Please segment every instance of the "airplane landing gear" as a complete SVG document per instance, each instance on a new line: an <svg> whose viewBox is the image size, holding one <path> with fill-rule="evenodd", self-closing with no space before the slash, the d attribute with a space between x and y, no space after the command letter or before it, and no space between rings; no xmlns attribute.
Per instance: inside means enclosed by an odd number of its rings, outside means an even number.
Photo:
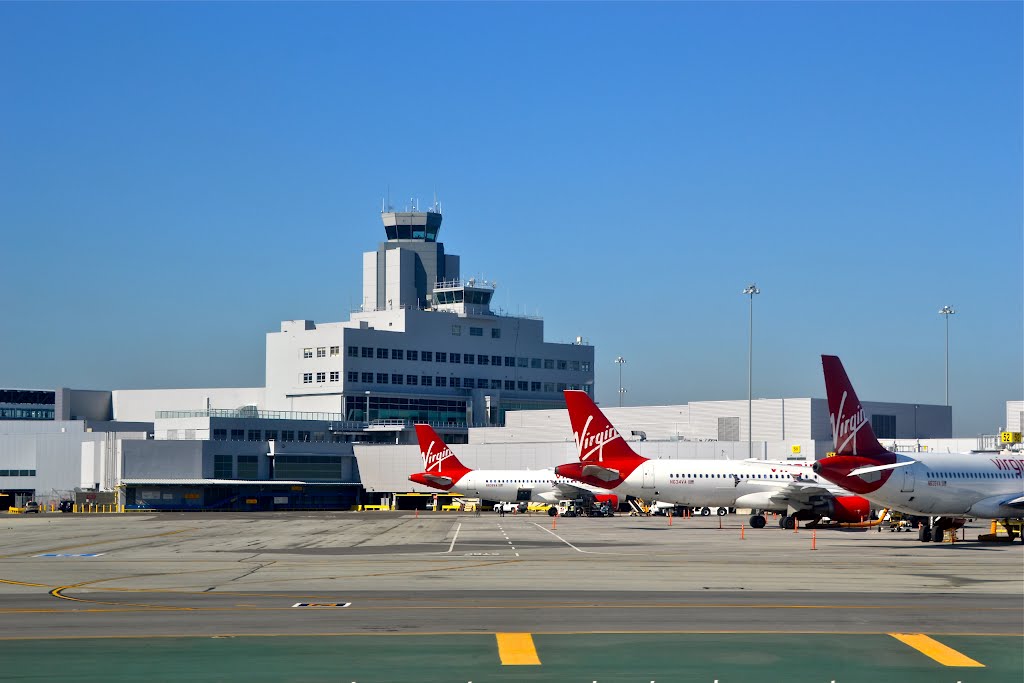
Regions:
<svg viewBox="0 0 1024 683"><path fill-rule="evenodd" d="M706 507L701 508L700 512L701 516L709 516L711 512L710 507Z"/></svg>
<svg viewBox="0 0 1024 683"><path fill-rule="evenodd" d="M755 514L750 517L749 521L751 528L755 528L757 529L764 528L766 524L766 521L763 515L759 514Z"/></svg>
<svg viewBox="0 0 1024 683"><path fill-rule="evenodd" d="M780 517L779 524L780 528L787 529L794 529L795 525L795 517L788 515L784 515Z"/></svg>
<svg viewBox="0 0 1024 683"><path fill-rule="evenodd" d="M930 527L927 525L922 523L919 527L918 532L919 537L919 541L924 542L930 542L932 533Z"/></svg>

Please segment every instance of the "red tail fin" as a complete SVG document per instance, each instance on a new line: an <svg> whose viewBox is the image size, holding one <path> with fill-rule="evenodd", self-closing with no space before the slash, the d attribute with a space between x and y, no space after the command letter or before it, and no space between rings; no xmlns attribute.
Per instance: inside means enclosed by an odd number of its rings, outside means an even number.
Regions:
<svg viewBox="0 0 1024 683"><path fill-rule="evenodd" d="M463 465L431 426L424 424L416 424L415 428L424 464L425 474L448 477L456 481L471 470Z"/></svg>
<svg viewBox="0 0 1024 683"><path fill-rule="evenodd" d="M631 449L586 392L577 390L566 390L564 393L578 455L579 461L596 464L615 465L642 462L646 460Z"/></svg>
<svg viewBox="0 0 1024 683"><path fill-rule="evenodd" d="M875 436L865 413L839 358L835 356L822 355L822 361L835 451L836 455L855 455L871 458L888 452L881 445Z"/></svg>

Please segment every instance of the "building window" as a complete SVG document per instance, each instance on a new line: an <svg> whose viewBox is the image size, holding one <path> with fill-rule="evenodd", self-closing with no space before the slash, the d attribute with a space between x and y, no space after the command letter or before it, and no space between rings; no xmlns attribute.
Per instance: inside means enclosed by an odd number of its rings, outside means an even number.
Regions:
<svg viewBox="0 0 1024 683"><path fill-rule="evenodd" d="M212 429L213 434L212 439L216 441L227 441L227 429Z"/></svg>
<svg viewBox="0 0 1024 683"><path fill-rule="evenodd" d="M331 371L330 374L330 381L333 382L338 382L340 379L340 371Z"/></svg>
<svg viewBox="0 0 1024 683"><path fill-rule="evenodd" d="M896 438L896 415L871 415L871 422L872 428L877 439Z"/></svg>
<svg viewBox="0 0 1024 683"><path fill-rule="evenodd" d="M555 368L554 359L544 359L543 364L544 369L552 370Z"/></svg>
<svg viewBox="0 0 1024 683"><path fill-rule="evenodd" d="M303 358L305 359L309 359L313 357L313 350L310 346L310 348L304 348L303 351Z"/></svg>
<svg viewBox="0 0 1024 683"><path fill-rule="evenodd" d="M422 351L422 360L425 362L433 362L433 353L430 351Z"/></svg>
<svg viewBox="0 0 1024 683"><path fill-rule="evenodd" d="M528 382L526 381L518 381L517 383L517 387L519 391L527 391L528 389Z"/></svg>
<svg viewBox="0 0 1024 683"><path fill-rule="evenodd" d="M231 429L231 441L245 441L245 429Z"/></svg>
<svg viewBox="0 0 1024 683"><path fill-rule="evenodd" d="M434 379L436 379L436 386L441 387L446 387L447 383L447 378L442 376L438 376Z"/></svg>
<svg viewBox="0 0 1024 683"><path fill-rule="evenodd" d="M473 354L463 354L462 359L464 364L475 364L475 359Z"/></svg>
<svg viewBox="0 0 1024 683"><path fill-rule="evenodd" d="M401 374L393 373L391 376L391 383L395 385L403 385L403 375Z"/></svg>
<svg viewBox="0 0 1024 683"><path fill-rule="evenodd" d="M293 442L295 439L295 432L292 430L281 430L281 442Z"/></svg>
<svg viewBox="0 0 1024 683"><path fill-rule="evenodd" d="M257 429L250 429L247 433L247 440L251 442L257 442L261 441L261 430Z"/></svg>
<svg viewBox="0 0 1024 683"><path fill-rule="evenodd" d="M483 328L477 327L470 327L470 336L483 337Z"/></svg>
<svg viewBox="0 0 1024 683"><path fill-rule="evenodd" d="M501 366L502 362L502 357L500 356L495 355L491 356L491 364L495 366Z"/></svg>
<svg viewBox="0 0 1024 683"><path fill-rule="evenodd" d="M311 431L299 430L298 433L298 442L311 442Z"/></svg>
<svg viewBox="0 0 1024 683"><path fill-rule="evenodd" d="M373 358L374 354L374 349L371 347L361 347L361 357L366 358Z"/></svg>
<svg viewBox="0 0 1024 683"><path fill-rule="evenodd" d="M418 376L414 375L406 375L406 385L418 385Z"/></svg>
<svg viewBox="0 0 1024 683"><path fill-rule="evenodd" d="M500 328L492 328L491 331L491 335L492 339L497 339L501 337L501 332Z"/></svg>
<svg viewBox="0 0 1024 683"><path fill-rule="evenodd" d="M330 349L330 354L333 358L340 355L340 346L331 346Z"/></svg>
<svg viewBox="0 0 1024 683"><path fill-rule="evenodd" d="M312 439L316 442L326 442L326 432L313 432Z"/></svg>
<svg viewBox="0 0 1024 683"><path fill-rule="evenodd" d="M361 383L372 383L374 378L373 373L369 372L362 372L361 375Z"/></svg>
<svg viewBox="0 0 1024 683"><path fill-rule="evenodd" d="M565 370L568 368L568 364L566 360L558 360L557 363L557 369L560 370Z"/></svg>
<svg viewBox="0 0 1024 683"><path fill-rule="evenodd" d="M449 353L449 362L456 364L461 363L461 355L458 353Z"/></svg>
<svg viewBox="0 0 1024 683"><path fill-rule="evenodd" d="M317 383L322 383L326 381L326 372L317 372L316 375L316 379Z"/></svg>
<svg viewBox="0 0 1024 683"><path fill-rule="evenodd" d="M433 376L421 376L421 386L432 386Z"/></svg>
<svg viewBox="0 0 1024 683"><path fill-rule="evenodd" d="M543 391L547 393L553 393L555 390L555 386L553 382L545 382L543 385Z"/></svg>
<svg viewBox="0 0 1024 683"><path fill-rule="evenodd" d="M515 357L504 357L504 365L507 367L515 367Z"/></svg>
<svg viewBox="0 0 1024 683"><path fill-rule="evenodd" d="M504 383L504 389L510 391L516 390L515 389L515 382L511 380L505 380Z"/></svg>
<svg viewBox="0 0 1024 683"><path fill-rule="evenodd" d="M340 481L343 477L343 456L291 455L277 457L275 467L275 478L281 479L304 480L325 480Z"/></svg>
<svg viewBox="0 0 1024 683"><path fill-rule="evenodd" d="M591 369L591 362L589 361L582 361L580 362L581 370L583 371L587 371L588 373Z"/></svg>
<svg viewBox="0 0 1024 683"><path fill-rule="evenodd" d="M313 373L303 373L302 379L304 384L308 384L312 383L313 379Z"/></svg>
<svg viewBox="0 0 1024 683"><path fill-rule="evenodd" d="M402 349L391 349L391 359L396 360L403 360L403 356L404 354Z"/></svg>
<svg viewBox="0 0 1024 683"><path fill-rule="evenodd" d="M529 359L524 357L517 357L516 362L517 367L525 368L529 367Z"/></svg>
<svg viewBox="0 0 1024 683"><path fill-rule="evenodd" d="M316 354L317 358L322 358L326 357L326 347L317 347Z"/></svg>
<svg viewBox="0 0 1024 683"><path fill-rule="evenodd" d="M356 371L349 371L345 374L347 374L347 382L359 382L359 373Z"/></svg>
<svg viewBox="0 0 1024 683"><path fill-rule="evenodd" d="M237 458L237 478L253 480L258 478L258 456L252 455L239 455Z"/></svg>
<svg viewBox="0 0 1024 683"><path fill-rule="evenodd" d="M477 364L482 365L489 365L489 356L485 355L477 355Z"/></svg>
<svg viewBox="0 0 1024 683"><path fill-rule="evenodd" d="M534 381L530 383L530 390L534 392L539 392L541 389L541 382L537 381Z"/></svg>
<svg viewBox="0 0 1024 683"><path fill-rule="evenodd" d="M381 384L388 384L388 375L385 373L376 373L376 383Z"/></svg>
<svg viewBox="0 0 1024 683"><path fill-rule="evenodd" d="M278 435L276 430L265 430L264 434L265 436L265 440L269 442L270 441L276 441Z"/></svg>
<svg viewBox="0 0 1024 683"><path fill-rule="evenodd" d="M569 362L569 369L572 371L579 371L580 369L580 362L576 360L573 360Z"/></svg>
<svg viewBox="0 0 1024 683"><path fill-rule="evenodd" d="M452 325L452 335L455 336L461 336L462 330L461 325Z"/></svg>
<svg viewBox="0 0 1024 683"><path fill-rule="evenodd" d="M494 390L500 390L501 388L501 383L502 381L497 379L493 379L491 380L490 381L490 388Z"/></svg>
<svg viewBox="0 0 1024 683"><path fill-rule="evenodd" d="M436 362L443 363L447 362L447 356L446 352L436 352Z"/></svg>
<svg viewBox="0 0 1024 683"><path fill-rule="evenodd" d="M450 386L453 388L460 388L461 384L460 378L456 377L451 378ZM444 386L440 383L439 381L439 386ZM439 378L440 380L445 378Z"/></svg>
<svg viewBox="0 0 1024 683"><path fill-rule="evenodd" d="M347 346L347 357L359 357L359 346Z"/></svg>
<svg viewBox="0 0 1024 683"><path fill-rule="evenodd" d="M214 478L219 479L231 479L233 476L233 459L232 455L214 454Z"/></svg>
<svg viewBox="0 0 1024 683"><path fill-rule="evenodd" d="M463 378L463 387L469 389L475 388L476 384L475 379L470 377L465 377L467 378Z"/></svg>
<svg viewBox="0 0 1024 683"><path fill-rule="evenodd" d="M566 390L566 384L564 383L558 383L556 384L557 390L558 392L562 392Z"/></svg>
<svg viewBox="0 0 1024 683"><path fill-rule="evenodd" d="M415 350L408 350L406 353L407 360L412 361L418 361L418 352Z"/></svg>
<svg viewBox="0 0 1024 683"><path fill-rule="evenodd" d="M376 355L377 359L388 359L388 349L384 348L377 348Z"/></svg>
<svg viewBox="0 0 1024 683"><path fill-rule="evenodd" d="M530 367L534 369L540 369L542 366L542 359L538 358L531 358L530 361Z"/></svg>

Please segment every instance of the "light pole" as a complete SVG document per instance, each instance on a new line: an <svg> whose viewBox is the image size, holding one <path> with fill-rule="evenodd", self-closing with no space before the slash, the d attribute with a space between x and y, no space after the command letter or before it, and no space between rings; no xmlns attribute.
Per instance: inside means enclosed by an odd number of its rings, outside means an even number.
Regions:
<svg viewBox="0 0 1024 683"><path fill-rule="evenodd" d="M744 289L742 293L749 297L749 325L748 348L748 457L753 457L752 448L752 338L753 334L752 329L753 322L752 313L753 296L761 293L753 282Z"/></svg>
<svg viewBox="0 0 1024 683"><path fill-rule="evenodd" d="M938 311L945 319L945 405L949 407L949 325L949 316L957 313L952 307L945 305Z"/></svg>
<svg viewBox="0 0 1024 683"><path fill-rule="evenodd" d="M369 418L370 408L370 396L371 392L369 390L365 391L366 399L366 408L365 420L368 424L370 420Z"/></svg>
<svg viewBox="0 0 1024 683"><path fill-rule="evenodd" d="M621 356L619 356L613 361L618 365L619 369L619 386L618 390L619 400L619 407L622 407L623 403L623 397L626 392L622 385L622 367L627 361Z"/></svg>

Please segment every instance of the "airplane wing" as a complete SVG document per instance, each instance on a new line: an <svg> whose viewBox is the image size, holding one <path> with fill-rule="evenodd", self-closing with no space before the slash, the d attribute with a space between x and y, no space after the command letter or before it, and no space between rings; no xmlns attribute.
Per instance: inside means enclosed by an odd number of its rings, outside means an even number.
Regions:
<svg viewBox="0 0 1024 683"><path fill-rule="evenodd" d="M794 480L778 488L771 496L771 500L779 504L789 504L795 507L808 507L817 499L839 495L849 494L838 487L805 480Z"/></svg>
<svg viewBox="0 0 1024 683"><path fill-rule="evenodd" d="M585 487L581 485L577 485L564 481L560 481L555 484L555 488L563 499L573 499L578 498L588 493L592 495L594 487Z"/></svg>

